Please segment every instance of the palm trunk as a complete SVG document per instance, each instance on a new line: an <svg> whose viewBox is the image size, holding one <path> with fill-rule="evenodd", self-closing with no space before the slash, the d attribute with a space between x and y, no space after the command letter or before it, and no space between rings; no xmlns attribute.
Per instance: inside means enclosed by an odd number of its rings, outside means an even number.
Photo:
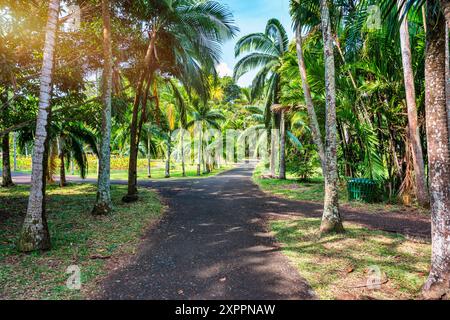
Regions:
<svg viewBox="0 0 450 320"><path fill-rule="evenodd" d="M312 99L311 92L307 78L306 67L304 59L302 45L301 27L299 24L296 29L296 43L297 53L300 75L301 75L302 85L305 101L309 117L311 131L314 143L315 143L318 149L323 174L325 177L325 153L319 126Z"/></svg>
<svg viewBox="0 0 450 320"><path fill-rule="evenodd" d="M281 111L280 128L280 154L279 179L286 179L286 168L285 149L286 138L285 125L285 111L283 110Z"/></svg>
<svg viewBox="0 0 450 320"><path fill-rule="evenodd" d="M271 130L270 149L270 175L272 178L276 176L275 165L276 167L276 141L277 137L276 130L274 129Z"/></svg>
<svg viewBox="0 0 450 320"><path fill-rule="evenodd" d="M182 175L184 177L186 177L185 165L184 152L184 130L182 127L181 134L181 157Z"/></svg>
<svg viewBox="0 0 450 320"><path fill-rule="evenodd" d="M149 132L147 135L147 172L148 178L151 178L151 135Z"/></svg>
<svg viewBox="0 0 450 320"><path fill-rule="evenodd" d="M15 131L13 134L13 171L16 172L17 170L17 135Z"/></svg>
<svg viewBox="0 0 450 320"><path fill-rule="evenodd" d="M92 215L102 215L110 213L112 210L110 179L110 150L111 128L111 111L112 89L112 58L111 35L110 7L109 0L102 0L103 37L104 60L103 71L103 98L102 120L101 137L101 142L99 158L98 178L97 195L96 202L92 211Z"/></svg>
<svg viewBox="0 0 450 320"><path fill-rule="evenodd" d="M198 155L197 172L197 176L199 176L201 175L201 171L202 155L202 129L200 126L199 140Z"/></svg>
<svg viewBox="0 0 450 320"><path fill-rule="evenodd" d="M24 251L45 250L51 247L45 211L45 189L46 185L45 180L45 148L47 137L47 132L48 118L50 110L50 102L52 82L55 42L60 4L60 0L51 0L49 4L48 19L46 30L43 58L43 62L40 80L40 96L39 107L36 125L35 141L33 159L30 194L28 204L27 211L17 245L19 251Z"/></svg>
<svg viewBox="0 0 450 320"><path fill-rule="evenodd" d="M65 163L64 144L64 139L65 138L61 137L59 139L59 150L60 170L60 182L59 180L60 187L63 187L67 185L65 170Z"/></svg>
<svg viewBox="0 0 450 320"><path fill-rule="evenodd" d="M406 98L410 140L411 142L413 163L415 176L415 189L417 199L420 205L425 207L429 205L429 199L425 174L423 154L420 137L420 129L418 123L415 89L414 84L414 77L412 65L412 60L407 16L405 16L400 25L400 38L402 58L404 78Z"/></svg>
<svg viewBox="0 0 450 320"><path fill-rule="evenodd" d="M148 68L146 67L141 73L138 84L133 105L132 120L130 127L130 153L129 158L128 181L128 188L127 195L121 199L125 202L132 202L138 200L137 189L137 168L138 146L137 144L138 138L139 107L142 103L146 103L146 101L142 101L143 92L143 88ZM144 65L149 67L153 53L156 40L156 34L154 30L151 37L149 46L144 59Z"/></svg>
<svg viewBox="0 0 450 320"><path fill-rule="evenodd" d="M74 163L73 156L71 153L70 163L70 167L71 175L74 175L75 173L75 168Z"/></svg>
<svg viewBox="0 0 450 320"><path fill-rule="evenodd" d="M450 294L450 222L450 157L448 119L446 101L446 94L445 45L444 36L445 28L445 21L443 17L432 10L427 10L427 25L425 71L425 104L427 135L428 157L430 180L431 208L432 244L431 270L423 289L424 297L429 298L448 298ZM427 0L427 8L431 8L438 0Z"/></svg>
<svg viewBox="0 0 450 320"><path fill-rule="evenodd" d="M321 18L324 48L325 70L326 112L326 137L325 160L326 167L325 174L325 189L324 208L321 227L320 226L321 233L338 232L343 232L344 230L339 210L338 199L338 184L337 161L337 139L336 116L336 101L335 78L335 69L333 47L333 42L331 30L331 23L329 13L328 0L321 0Z"/></svg>
<svg viewBox="0 0 450 320"><path fill-rule="evenodd" d="M165 170L165 178L170 178L170 170L171 152L171 136L169 131L167 141L167 156Z"/></svg>
<svg viewBox="0 0 450 320"><path fill-rule="evenodd" d="M1 186L4 187L9 187L14 186L14 184L12 180L11 172L10 159L10 151L9 134L5 134L2 138L2 160L3 164L2 169L2 182Z"/></svg>

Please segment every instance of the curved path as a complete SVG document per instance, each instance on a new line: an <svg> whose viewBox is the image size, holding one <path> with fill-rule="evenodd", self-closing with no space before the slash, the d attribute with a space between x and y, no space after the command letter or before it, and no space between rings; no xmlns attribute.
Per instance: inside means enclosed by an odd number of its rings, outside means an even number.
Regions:
<svg viewBox="0 0 450 320"><path fill-rule="evenodd" d="M168 206L168 212L162 222L155 228L149 232L137 256L131 264L109 276L103 283L100 298L105 299L311 299L314 295L305 281L280 251L265 227L263 213L277 212L283 204L277 200L268 202L266 197L251 181L252 166L243 166L210 178L143 183L142 185L157 188Z"/></svg>
<svg viewBox="0 0 450 320"><path fill-rule="evenodd" d="M266 220L271 217L286 217L293 216L321 217L322 205L318 203L293 201L270 196L262 192L251 180L253 165L245 165L210 178L148 181L140 182L141 186L157 189L168 206L168 212L158 226L148 232L138 254L131 264L110 275L102 284L99 298L110 299L312 299L314 295L306 282L280 251L275 241L266 230ZM430 238L430 216L408 212L388 212L370 213L342 206L341 211L345 221L355 222L367 228L399 233L411 237ZM28 183L29 175L14 176L16 183ZM114 181L114 183L127 183L124 181Z"/></svg>

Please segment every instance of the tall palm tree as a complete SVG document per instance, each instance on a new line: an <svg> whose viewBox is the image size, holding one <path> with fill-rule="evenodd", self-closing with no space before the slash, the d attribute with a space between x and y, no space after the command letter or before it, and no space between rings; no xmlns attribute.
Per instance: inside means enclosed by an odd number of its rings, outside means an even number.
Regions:
<svg viewBox="0 0 450 320"><path fill-rule="evenodd" d="M238 57L244 55L237 63L234 69L234 77L236 81L243 75L249 71L258 68L259 70L254 79L252 85L252 98L260 96L264 93L266 98L265 107L266 127L269 131L271 120L274 128L279 128L280 124L280 116L271 114L271 106L275 104L279 104L281 85L281 81L279 69L282 65L282 59L284 55L288 50L289 40L286 31L279 20L275 19L270 19L267 23L265 33L252 33L241 38L237 43L235 47L235 56ZM271 141L270 169L273 176L275 175L275 142L276 136L271 136Z"/></svg>
<svg viewBox="0 0 450 320"><path fill-rule="evenodd" d="M201 166L205 159L205 156L203 151L204 147L204 129L210 127L215 129L220 130L220 125L218 121L226 119L223 114L216 110L211 110L211 108L206 104L195 101L194 106L192 114L192 120L187 123L186 126L187 128L191 128L196 124L199 136L198 138L197 165L197 175L200 176L201 174Z"/></svg>
<svg viewBox="0 0 450 320"><path fill-rule="evenodd" d="M166 116L167 120L168 130L166 133L167 146L166 157L165 174L165 178L170 178L170 167L172 148L172 140L171 142L172 134L173 130L174 132L176 120L175 106L172 104L168 104L166 112Z"/></svg>
<svg viewBox="0 0 450 320"><path fill-rule="evenodd" d="M449 1L429 0L407 0L402 3L401 11L404 7L404 12L417 9L425 5L426 11L425 87L425 103L427 146L428 157L430 202L431 207L432 245L431 270L422 292L426 298L439 299L450 296L450 288L448 284L450 277L450 240L448 236L450 232L450 226L448 222L450 218L450 130L448 124L449 115L446 98L446 45L444 39L446 24L446 16L448 23L450 8ZM389 11L393 8L391 1L385 0L378 1Z"/></svg>
<svg viewBox="0 0 450 320"><path fill-rule="evenodd" d="M145 21L149 21L148 26L150 37L147 51L142 64L138 67L141 69L133 105L133 113L131 125L130 154L128 184L128 192L123 201L135 201L137 197L137 149L139 142L139 126L142 121L142 117L138 120L139 106L145 107L147 94L153 80L153 73L157 70L163 68L161 59L168 58L173 60L166 61L166 71L173 74L183 82L186 87L193 88L203 99L207 98L207 73L215 74L215 65L219 62L220 52L220 45L226 40L234 36L238 29L235 27L231 12L224 6L215 1L185 0L172 1L168 0L160 1L133 1L132 10ZM166 45L167 54L158 56L158 44ZM156 41L160 38L165 38L161 44Z"/></svg>
<svg viewBox="0 0 450 320"><path fill-rule="evenodd" d="M48 17L43 54L43 60L40 81L40 89L39 108L36 125L36 132L31 179L31 185L27 211L17 245L18 249L25 252L37 250L45 250L51 247L45 211L45 191L46 187L45 178L45 154L47 135L48 118L51 107L50 104L54 58L55 43L56 37L58 18L60 7L60 0L50 0L49 4Z"/></svg>
<svg viewBox="0 0 450 320"><path fill-rule="evenodd" d="M9 134L10 133L6 134L2 137L2 182L1 186L4 187L10 187L14 185L11 175L10 154L10 138Z"/></svg>
<svg viewBox="0 0 450 320"><path fill-rule="evenodd" d="M110 6L109 0L102 0L103 39L104 60L103 67L103 86L102 91L103 98L101 137L101 142L99 158L99 164L98 181L96 202L91 214L98 215L108 214L112 209L112 205L110 189L110 166L111 114L112 79L112 58L111 35Z"/></svg>
<svg viewBox="0 0 450 320"><path fill-rule="evenodd" d="M303 23L311 27L319 24L320 22L317 18L317 12L315 12L317 7L316 2L318 1L313 1L312 5L306 1L299 1L291 0L291 15L293 18L295 31L296 49L298 61L298 66L300 74L305 102L309 117L311 131L314 143L316 144L321 162L322 171L325 176L325 153L321 134L311 94L303 51L303 41L302 37L303 27Z"/></svg>
<svg viewBox="0 0 450 320"><path fill-rule="evenodd" d="M400 40L403 68L405 88L408 119L409 133L412 150L415 179L416 198L421 206L428 206L429 204L428 188L427 188L423 155L420 137L420 129L418 123L415 88L414 81L414 76L412 64L412 59L407 15L406 17L405 15L400 23ZM403 10L401 7L402 0L398 0L398 4L402 17L403 15Z"/></svg>
<svg viewBox="0 0 450 320"><path fill-rule="evenodd" d="M430 185L432 221L432 254L430 274L424 288L425 297L440 298L444 296L450 296L450 289L449 285L450 273L450 226L448 222L450 218L450 152L448 118L446 100L446 89L445 50L446 44L443 38L445 31L445 20L443 14L438 8L438 0L427 0L427 23L425 73L425 82L426 88L425 101L427 136L428 160L430 180Z"/></svg>
<svg viewBox="0 0 450 320"><path fill-rule="evenodd" d="M335 76L334 48L331 27L331 23L328 0L321 0L321 23L323 38L325 69L326 128L325 141L325 162L326 166L325 175L325 188L324 209L322 217L322 223L320 229L322 233L335 232L343 232L344 230L339 210L338 199L338 183L337 160L337 139L336 116L336 99Z"/></svg>

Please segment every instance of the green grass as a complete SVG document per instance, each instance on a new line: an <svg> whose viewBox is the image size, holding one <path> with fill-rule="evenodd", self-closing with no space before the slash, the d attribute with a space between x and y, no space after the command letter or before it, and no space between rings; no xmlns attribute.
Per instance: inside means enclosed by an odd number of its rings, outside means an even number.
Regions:
<svg viewBox="0 0 450 320"><path fill-rule="evenodd" d="M217 168L213 170L209 173L204 173L203 172L201 176L197 176L197 165L186 165L186 177L182 177L182 171L181 166L177 165L171 167L170 175L171 173L171 179L180 178L203 178L213 176L223 172L232 168L232 165L225 165L218 169ZM151 167L152 179L165 179L165 168L163 162L152 162L152 169ZM111 171L111 180L128 180L128 170L120 170L116 169ZM149 179L147 173L147 168L138 168L137 175L138 173L138 179L145 180ZM93 179L97 179L98 175L96 171L92 169L88 171L86 178ZM32 172L29 170L21 170L17 172L30 174ZM79 176L79 172L75 169L74 176ZM66 175L71 175L70 170L66 171Z"/></svg>
<svg viewBox="0 0 450 320"><path fill-rule="evenodd" d="M267 174L267 170L261 162L255 169L252 178L255 184L259 186L262 191L284 198L301 201L323 202L324 196L324 182L323 177L314 176L309 182L300 181L293 173L287 172L287 180L261 178L262 175ZM408 210L412 209L417 212L424 214L429 214L429 210L415 206L407 207L401 204L384 202L374 203L367 203L359 201L348 201L348 197L345 182L341 182L339 186L339 204L354 208L376 213L385 212L403 211L408 208Z"/></svg>
<svg viewBox="0 0 450 320"><path fill-rule="evenodd" d="M275 220L270 223L271 230L282 247L282 252L287 255L298 269L300 274L307 280L320 299L410 299L417 298L428 273L431 250L430 244L415 242L407 239L402 236L378 231L369 230L349 223L345 223L346 233L342 235L332 235L320 237L319 233L320 219L303 217L287 220ZM388 280L377 289L365 287L371 266L377 266L381 272L382 283Z"/></svg>
<svg viewBox="0 0 450 320"><path fill-rule="evenodd" d="M23 254L16 251L15 244L17 235L21 225L26 208L29 186L18 186L8 189L0 188L0 299L79 299L88 296L95 288L98 281L107 274L110 269L134 253L146 229L153 223L157 222L163 211L159 200L155 193L146 189L140 189L140 200L132 204L123 204L120 199L126 192L126 186L112 186L112 195L115 212L105 217L94 217L90 215L95 199L96 187L89 184L78 184L60 188L49 185L47 207L49 228L52 242L52 250L40 253ZM82 290L69 290L65 284L69 275L64 272L69 265L78 265L81 269ZM92 259L96 256L109 257L109 259Z"/></svg>
<svg viewBox="0 0 450 320"><path fill-rule="evenodd" d="M232 166L223 166L219 169L215 169L208 173L204 173L200 176L197 176L197 170L196 166L186 166L186 177L182 177L182 170L178 166L174 168L176 169L171 169L170 173L171 175L171 179L176 178L203 178L213 176L232 168ZM111 179L116 180L128 180L128 170L115 170L111 172ZM165 168L152 168L152 179L165 179ZM147 173L147 169L138 169L138 179L148 179ZM88 174L88 178L98 178L96 173Z"/></svg>

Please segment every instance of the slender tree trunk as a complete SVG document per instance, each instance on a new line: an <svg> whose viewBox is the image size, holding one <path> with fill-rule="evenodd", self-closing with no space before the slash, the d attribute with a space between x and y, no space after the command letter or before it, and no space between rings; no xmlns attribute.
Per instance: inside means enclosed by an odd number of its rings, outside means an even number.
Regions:
<svg viewBox="0 0 450 320"><path fill-rule="evenodd" d="M60 187L65 187L67 184L65 170L65 161L64 146L65 142L63 137L60 137L59 140L59 150L60 170L60 179L59 183Z"/></svg>
<svg viewBox="0 0 450 320"><path fill-rule="evenodd" d="M147 170L148 178L151 178L151 135L149 132L147 135Z"/></svg>
<svg viewBox="0 0 450 320"><path fill-rule="evenodd" d="M2 138L2 160L3 164L2 169L2 182L1 186L4 187L9 187L14 186L14 184L12 180L11 172L10 159L10 151L9 134L5 134Z"/></svg>
<svg viewBox="0 0 450 320"><path fill-rule="evenodd" d="M420 137L420 129L418 123L416 100L414 81L414 75L412 65L412 59L409 34L408 21L407 17L405 16L400 25L400 39L405 87L409 130L410 139L411 143L415 178L415 188L417 199L420 205L425 207L429 206L429 199L425 173L423 154ZM399 8L401 4L399 0L398 0Z"/></svg>
<svg viewBox="0 0 450 320"><path fill-rule="evenodd" d="M446 106L446 97L445 42L443 37L445 30L445 22L444 18L432 10L427 10L427 25L425 71L425 101L427 136L428 157L430 180L432 237L432 253L430 274L423 289L423 293L426 298L438 299L443 298L450 299L450 178L450 157L448 120ZM427 9L436 4L437 0L427 0Z"/></svg>
<svg viewBox="0 0 450 320"><path fill-rule="evenodd" d="M320 226L321 233L338 232L343 232L344 230L339 210L338 199L338 183L337 160L337 138L336 115L336 100L335 77L335 70L332 35L328 4L328 0L321 0L321 18L324 48L325 70L326 112L326 136L325 159L326 166L325 175L325 191L324 208L321 227Z"/></svg>
<svg viewBox="0 0 450 320"><path fill-rule="evenodd" d="M201 171L202 155L202 143L203 145L202 138L203 140L202 133L202 125L200 125L199 141L198 154L197 172L197 176L199 176L201 175Z"/></svg>
<svg viewBox="0 0 450 320"><path fill-rule="evenodd" d="M325 177L325 153L319 126L317 118L315 111L310 89L307 77L306 67L303 54L302 43L301 27L299 24L296 29L296 45L299 68L302 84L303 91L306 105L309 117L310 126L313 140L316 145L317 146L323 174Z"/></svg>
<svg viewBox="0 0 450 320"><path fill-rule="evenodd" d="M165 170L165 178L170 178L170 170L171 152L171 134L172 133L168 132L167 145L167 156Z"/></svg>
<svg viewBox="0 0 450 320"><path fill-rule="evenodd" d="M185 165L184 152L184 130L182 127L181 134L181 157L182 175L184 177L186 177Z"/></svg>
<svg viewBox="0 0 450 320"><path fill-rule="evenodd" d="M125 202L132 202L138 200L137 189L137 167L138 147L137 143L138 141L138 137L139 107L142 103L146 103L146 101L142 101L144 83L152 57L156 40L156 32L153 31L144 61L144 66L146 66L141 73L138 84L133 105L132 120L130 127L130 154L129 159L128 182L128 194L121 199Z"/></svg>
<svg viewBox="0 0 450 320"><path fill-rule="evenodd" d="M13 171L16 172L17 170L17 134L15 131L13 134Z"/></svg>
<svg viewBox="0 0 450 320"><path fill-rule="evenodd" d="M75 169L73 157L73 154L71 154L70 161L70 165L71 175L74 175L75 173Z"/></svg>
<svg viewBox="0 0 450 320"><path fill-rule="evenodd" d="M285 119L285 111L283 110L281 111L280 128L280 162L279 171L280 171L279 175L279 179L286 179L286 156L285 152L286 152L285 148L286 142Z"/></svg>
<svg viewBox="0 0 450 320"><path fill-rule="evenodd" d="M110 213L112 209L110 178L110 159L111 121L112 84L112 57L111 34L110 7L109 0L102 0L103 37L104 62L103 69L103 74L102 97L103 101L102 116L101 141L99 159L98 178L97 195L96 202L92 211L92 215L102 215Z"/></svg>
<svg viewBox="0 0 450 320"><path fill-rule="evenodd" d="M277 134L275 128L272 128L271 132L270 147L270 175L273 179L276 175L276 172L275 168L276 164L276 144Z"/></svg>
<svg viewBox="0 0 450 320"><path fill-rule="evenodd" d="M51 247L45 211L45 189L46 185L45 180L45 148L47 137L47 123L50 110L50 101L51 93L55 43L60 4L60 0L51 0L49 4L48 18L43 55L43 62L40 80L40 93L39 108L37 117L31 181L31 185L27 211L17 245L19 251L23 251L27 252L37 250L45 250Z"/></svg>

